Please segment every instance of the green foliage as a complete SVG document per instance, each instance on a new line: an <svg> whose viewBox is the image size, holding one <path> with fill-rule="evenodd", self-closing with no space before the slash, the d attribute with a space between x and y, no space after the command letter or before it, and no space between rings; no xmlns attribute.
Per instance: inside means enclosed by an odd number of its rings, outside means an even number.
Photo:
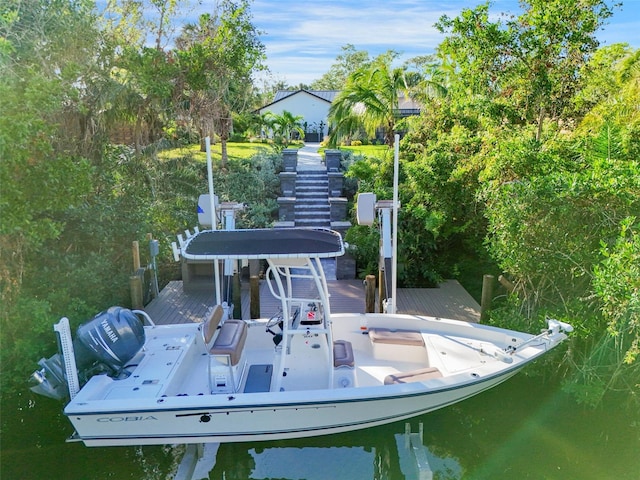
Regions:
<svg viewBox="0 0 640 480"><path fill-rule="evenodd" d="M620 235L613 246L603 246L602 253L605 258L602 263L594 268L594 288L602 304L602 313L608 324L608 334L615 338L616 342L619 346L618 350L624 353L623 363L628 365L639 364L638 357L640 350L640 227L635 217L630 217L623 220Z"/></svg>
<svg viewBox="0 0 640 480"><path fill-rule="evenodd" d="M378 229L365 226L355 225L346 232L345 240L349 245L349 252L356 261L357 274L359 278L363 278L367 275L373 274L377 275L379 267L378 262L380 237Z"/></svg>
<svg viewBox="0 0 640 480"><path fill-rule="evenodd" d="M491 322L513 328L537 330L547 315L575 325L574 346L567 353L568 389L589 405L599 402L608 391L622 390L638 397L638 324L634 293L637 288L637 224L626 218L637 218L640 211L640 169L637 159L640 148L638 53L625 46L613 46L598 52L588 64L596 48L595 31L613 12L603 1L532 1L523 2L524 13L503 22L490 20L486 4L463 12L457 19L442 18L439 26L448 36L439 48L439 61L434 64L445 71L446 94L428 102L419 117L410 119L409 131L401 143L399 242L400 281L407 285L429 283L472 270L468 264L483 265L494 273L502 272L515 286L515 290L493 306ZM391 198L390 160L369 160L352 164L348 174L360 181L359 191L375 191L379 198ZM364 254L374 242L358 230L352 237ZM373 259L358 258L358 262L371 270ZM618 239L623 224L625 240Z"/></svg>
<svg viewBox="0 0 640 480"><path fill-rule="evenodd" d="M251 22L250 3L246 0L223 0L216 3L214 11L200 15L197 24L186 24L177 42L175 53L180 69L180 73L175 80L182 87L177 92L179 104L184 105L182 116L190 121L199 133L201 138L210 137L215 133L219 136L223 146L222 163L225 168L228 160L224 147L229 138L233 125L232 114L249 110L252 85L251 75L263 68L264 46L260 41L258 32Z"/></svg>
<svg viewBox="0 0 640 480"><path fill-rule="evenodd" d="M261 117L262 121L262 125L265 129L270 131L273 137L273 145L279 150L288 147L292 141L294 133L300 138L304 138L305 133L303 127L303 123L304 117L300 115L294 115L290 112L286 110L279 114L268 111Z"/></svg>
<svg viewBox="0 0 640 480"><path fill-rule="evenodd" d="M528 0L521 2L525 12L504 22L489 20L488 2L473 9L465 9L460 16L452 19L444 15L437 25L440 31L449 35L437 49L445 64L457 70L455 89L458 94L487 97L491 101L499 104L506 102L515 107L519 115L519 123L536 123L541 130L545 118L556 120L566 119L571 110L572 97L579 86L579 73L588 55L594 52L598 45L595 35L598 29L612 14L612 10L604 0Z"/></svg>
<svg viewBox="0 0 640 480"><path fill-rule="evenodd" d="M380 128L384 129L386 145L392 145L398 120L397 116L400 94L409 96L411 87L418 81L417 77L408 74L406 67L394 68L392 64L397 55L394 51L389 51L350 74L344 87L332 103L329 113L329 120L332 130L329 140L330 146L336 146L342 137L349 137L355 132L364 129L369 137L374 137L376 129Z"/></svg>
<svg viewBox="0 0 640 480"><path fill-rule="evenodd" d="M368 52L361 50L356 50L355 45L349 44L341 47L342 53L337 56L335 62L330 68L328 72L323 75L320 79L315 81L311 84L310 89L315 90L341 90L345 84L348 77L358 69L371 63Z"/></svg>
<svg viewBox="0 0 640 480"><path fill-rule="evenodd" d="M614 243L602 247L603 261L594 268L593 285L600 304L602 315L607 324L607 330L602 333L599 343L581 363L574 376L573 382L568 384L568 388L578 394L581 400L590 404L598 404L608 391L619 391L632 393L637 403L640 392L640 362L638 358L640 351L640 229L636 218L630 216L621 222L620 234Z"/></svg>

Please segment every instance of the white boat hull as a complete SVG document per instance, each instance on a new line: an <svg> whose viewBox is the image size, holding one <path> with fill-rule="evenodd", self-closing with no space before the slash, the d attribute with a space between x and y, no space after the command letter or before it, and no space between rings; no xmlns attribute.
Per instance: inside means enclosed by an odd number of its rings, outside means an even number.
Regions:
<svg viewBox="0 0 640 480"><path fill-rule="evenodd" d="M468 323L424 317L355 314L334 316L333 335L349 340L354 348L355 366L335 368L328 376L335 386L304 384L304 378L313 377L314 359L309 356L322 351L315 343L319 337L304 334L298 344L291 342L290 364L305 364L299 377L292 368L281 383L277 383L277 363L270 383L270 391L244 393L242 381L234 391L211 394L204 384L190 384L188 372L204 379L201 367L189 360L189 353L195 354L196 361L203 356L195 324L152 327L147 334L146 357L127 379L115 380L105 375L93 377L66 407L65 413L77 431L73 439L82 441L88 446L170 444L181 443L262 441L314 436L345 432L403 420L451 405L491 388L507 379L564 338L561 332L555 338L541 340L517 352L506 361L492 354L490 348L503 350L510 341L524 342L533 336ZM444 374L440 377L406 383L385 385L383 381L388 373L405 370L419 360L408 346L400 346L404 357L395 361L389 360L383 351L372 350L369 335L361 333L360 327L365 323L372 327L391 320L395 325L421 331L430 363ZM255 323L249 330L242 377L246 378L248 365L261 362L274 351L269 334L265 338L264 324ZM157 364L173 364L165 379L157 370ZM271 344L266 350L253 347L262 343ZM347 388L342 387L343 376L350 378ZM293 357L297 348L303 349L303 356ZM174 356L165 361L160 357L168 352ZM181 386L174 388L168 386L180 379ZM170 339L182 347L172 347ZM150 382L144 378L159 377Z"/></svg>
<svg viewBox="0 0 640 480"><path fill-rule="evenodd" d="M77 414L67 413L77 431L74 439L82 440L87 446L148 445L158 444L265 441L316 436L346 432L404 420L436 410L466 399L493 387L517 373L518 368L495 377L471 383L467 386L428 392L426 388L412 388L413 392L382 392L377 396L373 387L369 398L349 398L349 392L343 391L343 399L305 401L292 399L289 403L281 394L279 399L273 394L240 394L227 401L227 405L220 406L218 402L201 402L201 406L188 405L193 403L183 398L160 409L106 412L89 414ZM382 389L392 390L390 387L378 387ZM261 397L248 400L248 396Z"/></svg>

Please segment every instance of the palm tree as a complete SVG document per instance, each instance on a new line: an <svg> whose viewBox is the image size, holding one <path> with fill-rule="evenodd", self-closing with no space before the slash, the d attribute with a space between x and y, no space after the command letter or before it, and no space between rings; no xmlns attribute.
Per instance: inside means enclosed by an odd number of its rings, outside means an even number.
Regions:
<svg viewBox="0 0 640 480"><path fill-rule="evenodd" d="M332 128L332 133L329 139L329 144L335 146L341 137L348 136L359 128L363 128L369 136L374 136L376 129L383 128L386 145L392 145L397 124L400 119L399 112L399 98L403 95L410 96L410 91L417 80L416 75L408 75L407 67L393 68L391 64L397 54L389 52L376 58L373 63L358 70L349 76L345 87L333 102L329 112L329 122Z"/></svg>
<svg viewBox="0 0 640 480"><path fill-rule="evenodd" d="M297 115L299 116L294 115L290 112L285 110L279 115L267 111L268 125L272 130L275 137L280 139L284 146L288 145L292 138L292 133L297 132L303 139L305 133L302 127L303 116Z"/></svg>

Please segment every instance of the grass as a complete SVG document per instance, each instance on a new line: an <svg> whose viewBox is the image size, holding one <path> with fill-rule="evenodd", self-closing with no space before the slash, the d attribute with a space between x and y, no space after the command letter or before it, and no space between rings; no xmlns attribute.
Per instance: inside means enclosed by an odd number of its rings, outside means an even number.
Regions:
<svg viewBox="0 0 640 480"><path fill-rule="evenodd" d="M243 142L241 143L227 142L227 152L230 160L241 160L250 158L254 155L262 150L271 150L271 145L264 143L257 143ZM169 160L186 157L190 157L195 160L205 162L206 160L206 152L201 152L199 144L185 146L164 150L158 153L158 157L163 160ZM375 157L381 157L391 150L385 145L363 145L361 146L343 146L339 147L340 150L349 151L355 155L359 155ZM211 144L211 156L214 163L221 160L221 143ZM299 148L303 145L297 142L291 144L286 148ZM322 152L325 148L322 148L318 151Z"/></svg>
<svg viewBox="0 0 640 480"><path fill-rule="evenodd" d="M387 145L362 145L360 146L341 146L337 148L340 150L353 152L353 155L358 155L374 157L381 157L391 150ZM326 148L322 148L318 151L323 152Z"/></svg>
<svg viewBox="0 0 640 480"><path fill-rule="evenodd" d="M342 146L338 148L341 150L352 151L354 155L360 155L377 157L385 154L391 149L386 145L363 145L359 146Z"/></svg>
<svg viewBox="0 0 640 480"><path fill-rule="evenodd" d="M236 159L240 160L249 158L262 150L268 150L272 147L266 144L256 143L237 143L227 142L227 151L229 159ZM189 156L197 160L206 161L206 152L200 152L200 144L195 144L162 151L158 153L158 157L164 160L169 160ZM221 160L221 143L211 144L211 154L213 163Z"/></svg>

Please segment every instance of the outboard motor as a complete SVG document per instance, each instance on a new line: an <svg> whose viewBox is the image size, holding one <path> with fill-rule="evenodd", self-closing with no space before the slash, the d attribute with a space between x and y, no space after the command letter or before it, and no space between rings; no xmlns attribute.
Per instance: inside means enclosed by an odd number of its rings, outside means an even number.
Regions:
<svg viewBox="0 0 640 480"><path fill-rule="evenodd" d="M130 310L116 306L98 314L90 321L79 326L74 343L74 348L78 369L82 369L97 361L108 366L116 372L137 354L144 344L145 340L145 334L143 325L139 318Z"/></svg>
<svg viewBox="0 0 640 480"><path fill-rule="evenodd" d="M96 373L102 373L117 374L138 353L145 343L145 333L143 323L132 311L121 307L111 307L80 326L73 341L73 352L79 375L85 381ZM60 353L46 359L41 359L38 363L42 368L33 373L30 380L32 384L31 390L38 394L61 400L68 396L67 385L64 362Z"/></svg>

